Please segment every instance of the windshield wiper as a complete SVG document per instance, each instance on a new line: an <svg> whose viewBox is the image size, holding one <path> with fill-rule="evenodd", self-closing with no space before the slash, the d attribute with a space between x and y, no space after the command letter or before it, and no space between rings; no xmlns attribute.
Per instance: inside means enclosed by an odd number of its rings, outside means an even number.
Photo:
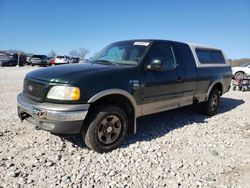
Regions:
<svg viewBox="0 0 250 188"><path fill-rule="evenodd" d="M119 65L113 62L107 60L103 60L99 59L101 60L95 60L93 61L94 63L105 64L117 66L119 66Z"/></svg>

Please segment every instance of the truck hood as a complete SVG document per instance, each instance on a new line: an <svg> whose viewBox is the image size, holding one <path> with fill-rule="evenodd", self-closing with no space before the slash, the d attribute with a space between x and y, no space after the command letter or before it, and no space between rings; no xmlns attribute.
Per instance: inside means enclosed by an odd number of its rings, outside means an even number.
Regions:
<svg viewBox="0 0 250 188"><path fill-rule="evenodd" d="M27 73L26 77L32 79L37 80L54 83L60 83L67 84L77 82L77 80L82 79L85 77L107 71L113 70L119 68L115 66L96 64L84 63L86 64L71 64L55 66L51 67L41 68L37 70L32 71L28 73Z"/></svg>

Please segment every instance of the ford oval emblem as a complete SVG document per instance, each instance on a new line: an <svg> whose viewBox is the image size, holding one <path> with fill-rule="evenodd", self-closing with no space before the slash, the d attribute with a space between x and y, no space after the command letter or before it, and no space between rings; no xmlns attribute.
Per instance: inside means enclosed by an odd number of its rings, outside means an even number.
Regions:
<svg viewBox="0 0 250 188"><path fill-rule="evenodd" d="M32 85L28 85L27 89L29 89L27 90L31 92L33 90L33 86Z"/></svg>

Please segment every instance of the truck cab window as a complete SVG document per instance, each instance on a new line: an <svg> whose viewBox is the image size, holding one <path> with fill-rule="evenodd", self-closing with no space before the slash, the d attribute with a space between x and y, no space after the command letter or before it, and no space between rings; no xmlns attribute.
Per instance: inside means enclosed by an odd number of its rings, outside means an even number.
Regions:
<svg viewBox="0 0 250 188"><path fill-rule="evenodd" d="M156 43L151 49L149 53L148 54L147 61L150 62L154 59L157 59L161 60L164 65L166 69L175 69L177 66L175 58L173 49L172 49L171 45L167 44L158 44Z"/></svg>

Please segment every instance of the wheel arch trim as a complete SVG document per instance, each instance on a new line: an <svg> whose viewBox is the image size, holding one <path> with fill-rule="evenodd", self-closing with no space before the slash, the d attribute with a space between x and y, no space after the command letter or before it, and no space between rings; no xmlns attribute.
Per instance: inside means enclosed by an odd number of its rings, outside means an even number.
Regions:
<svg viewBox="0 0 250 188"><path fill-rule="evenodd" d="M114 88L116 89L108 89L100 92L96 94L89 99L87 103L93 103L98 100L106 96L111 95L121 95L127 98L131 103L134 109L134 133L136 133L136 121L137 117L141 116L141 109L139 104L138 106L133 96L128 92L122 89Z"/></svg>
<svg viewBox="0 0 250 188"><path fill-rule="evenodd" d="M218 79L214 81L213 82L210 86L207 93L206 100L208 100L209 96L213 89L216 84L221 84L222 88L222 93L221 94L225 93L224 92L223 80L222 79Z"/></svg>
<svg viewBox="0 0 250 188"><path fill-rule="evenodd" d="M243 70L237 70L237 72L236 70L234 74L233 72L233 76L234 78L237 73L242 73L246 75L248 74Z"/></svg>

